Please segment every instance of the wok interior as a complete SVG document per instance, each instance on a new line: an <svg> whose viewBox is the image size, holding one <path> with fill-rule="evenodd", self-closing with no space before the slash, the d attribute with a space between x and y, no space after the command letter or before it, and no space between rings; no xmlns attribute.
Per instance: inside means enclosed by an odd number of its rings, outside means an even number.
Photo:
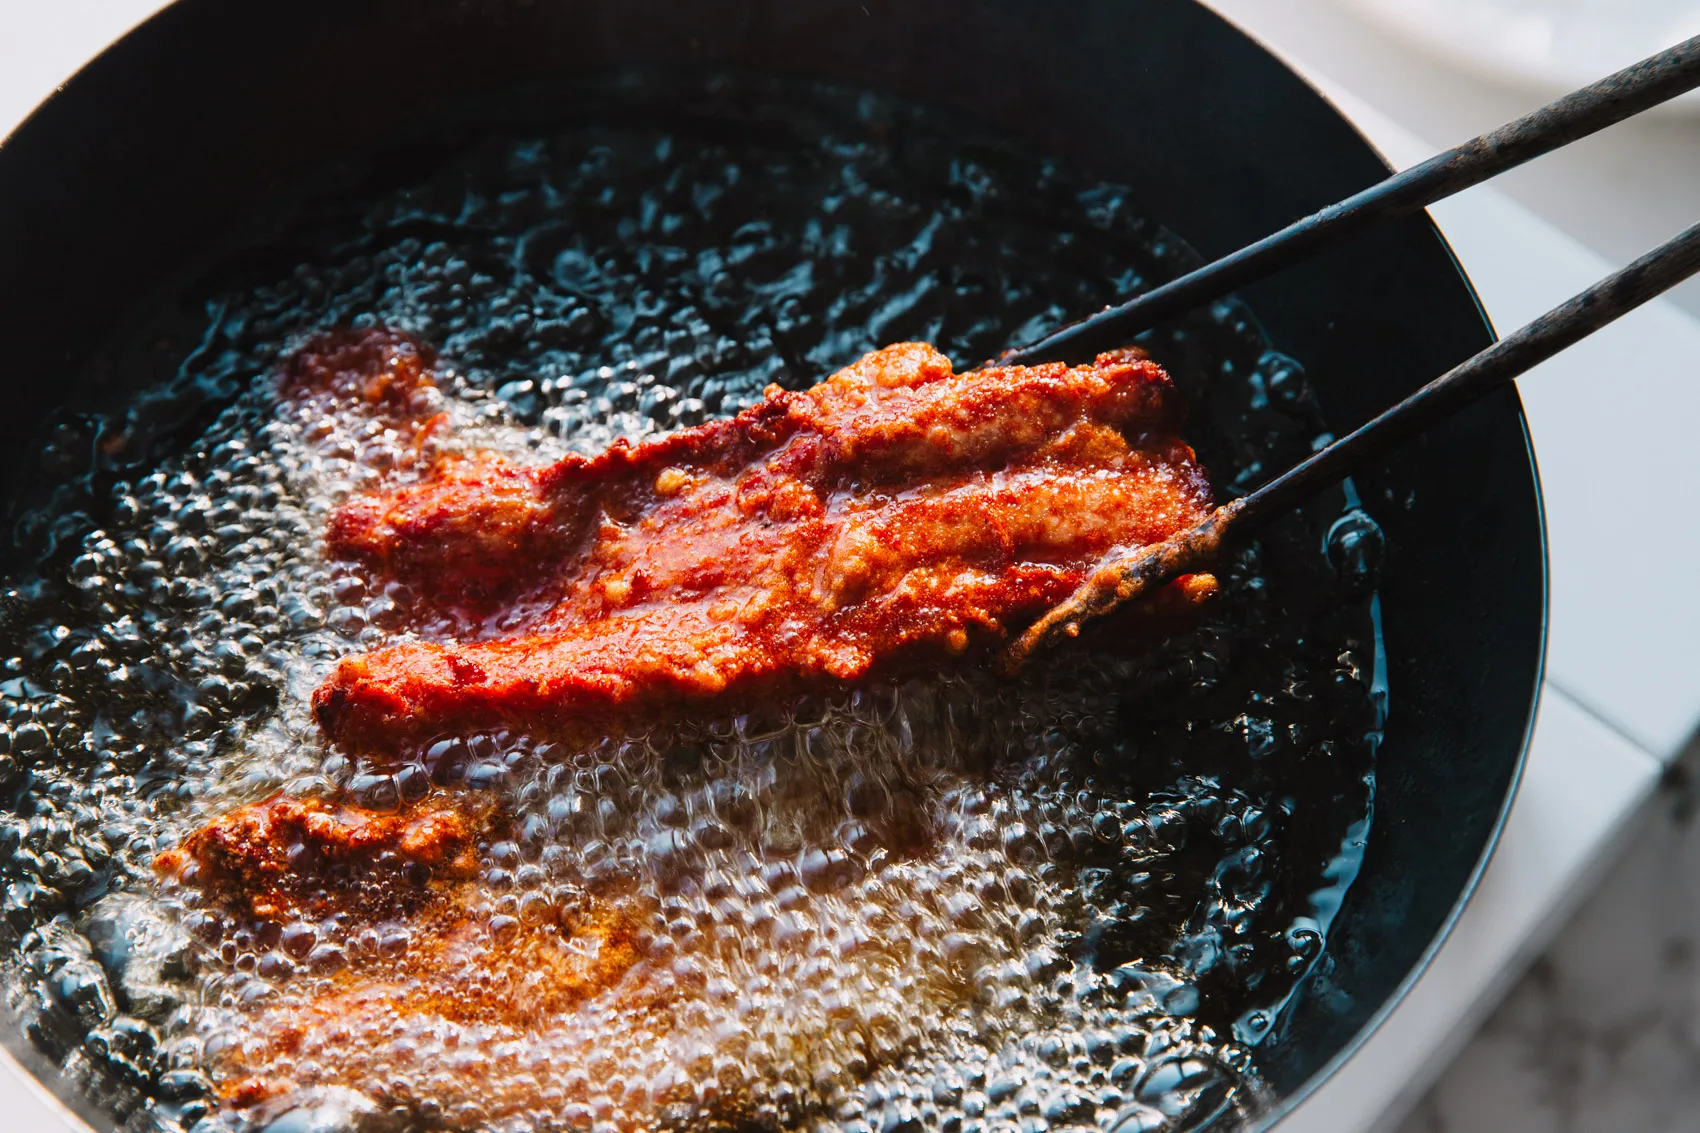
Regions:
<svg viewBox="0 0 1700 1133"><path fill-rule="evenodd" d="M261 234L268 218L252 212L279 182L342 157L347 181L406 177L391 148L385 169L359 159L448 99L475 106L477 94L616 63L679 60L830 74L969 110L1096 174L1131 184L1145 211L1212 255L1373 181L1385 168L1323 101L1259 49L1192 3L1079 4L1059 14L1017 4L765 5L373 3L354 13L330 2L238 11L210 0L176 5L102 58L0 150L0 216L31 218L0 231L0 279L17 301L0 314L15 409L1 426L8 453L39 455L48 421L123 397L109 376L164 374L178 359L109 358L100 348L169 270L187 273ZM1541 654L1542 552L1534 477L1515 396L1507 393L1436 432L1359 481L1391 541L1383 592L1390 683L1400 692L1381 761L1376 832L1311 994L1259 1060L1275 1091L1290 1096L1343 1048L1405 978L1457 903L1498 824L1521 754ZM1251 291L1272 340L1308 365L1332 421L1343 429L1487 342L1487 330L1464 282L1428 223L1417 220L1368 237ZM8 507L39 500L52 469L17 468ZM1467 561L1495 563L1494 571L1458 570Z"/></svg>

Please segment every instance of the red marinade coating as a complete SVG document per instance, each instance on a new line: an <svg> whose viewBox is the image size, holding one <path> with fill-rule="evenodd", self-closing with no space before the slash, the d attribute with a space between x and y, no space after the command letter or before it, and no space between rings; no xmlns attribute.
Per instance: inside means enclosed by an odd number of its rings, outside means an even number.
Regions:
<svg viewBox="0 0 1700 1133"><path fill-rule="evenodd" d="M1154 543L1207 517L1212 501L1206 474L1177 434L1180 401L1166 372L1136 351L1105 354L1087 366L990 367L961 375L931 346L909 343L874 352L812 389L793 393L771 386L762 402L729 419L541 467L524 467L487 455L446 457L423 482L353 500L329 524L329 550L416 585L437 606L486 614L518 599L530 613L519 632L496 640L415 641L344 659L313 699L318 719L332 737L358 747L389 748L451 729L570 721L727 695L753 695L890 671L991 645L1066 596L1112 551ZM1199 575L1176 584L1170 598L1195 599L1214 590L1214 579Z"/></svg>

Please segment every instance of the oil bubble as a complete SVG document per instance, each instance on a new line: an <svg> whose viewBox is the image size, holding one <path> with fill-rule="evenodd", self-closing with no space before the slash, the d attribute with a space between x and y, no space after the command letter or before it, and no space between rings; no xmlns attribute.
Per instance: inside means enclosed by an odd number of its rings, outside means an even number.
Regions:
<svg viewBox="0 0 1700 1133"><path fill-rule="evenodd" d="M1385 554L1385 537L1380 526L1361 509L1355 508L1341 517L1330 527L1325 540L1327 556L1342 587L1352 594L1367 594L1378 582Z"/></svg>

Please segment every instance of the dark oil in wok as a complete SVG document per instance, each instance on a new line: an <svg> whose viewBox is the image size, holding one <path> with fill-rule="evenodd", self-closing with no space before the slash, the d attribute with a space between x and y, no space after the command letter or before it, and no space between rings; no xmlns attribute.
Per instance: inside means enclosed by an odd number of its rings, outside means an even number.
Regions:
<svg viewBox="0 0 1700 1133"><path fill-rule="evenodd" d="M956 117L828 85L723 77L686 83L630 78L585 86L552 126L478 132L388 166L388 183L310 204L277 243L209 272L158 325L195 336L175 375L53 441L69 485L23 525L39 563L9 578L0 625L0 942L7 1010L36 1050L92 1105L129 1129L624 1129L702 1125L960 1133L1231 1128L1259 1108L1258 1058L1318 965L1369 831L1385 686L1374 587L1381 535L1348 490L1293 516L1223 565L1224 597L1196 626L1154 641L1115 626L1009 683L972 670L637 731L576 750L506 734L461 736L403 768L365 766L326 746L307 714L308 697L336 659L405 634L406 595L320 555L324 518L347 496L390 475L396 454L360 422L296 420L273 397L277 362L315 332L342 325L399 326L441 351L440 383L463 444L540 461L735 413L771 382L803 388L868 350L904 338L932 341L965 368L1189 265L1188 249L1137 214L1123 190L1082 177ZM158 881L151 860L206 819L280 789L396 806L421 778L447 776L499 798L508 833L485 847L474 914L486 927L544 917L612 876L641 893L655 913L639 978L668 991L665 1011L640 1017L602 1001L522 1029L418 1017L348 1021L345 1033L278 1052L265 1022L334 992L362 957L411 948L406 924L249 925ZM1273 351L1244 307L1222 302L1145 341L1189 395L1189 439L1227 495L1310 451L1325 427L1299 364ZM220 1105L220 1090L246 1072L288 1085L254 1108Z"/></svg>

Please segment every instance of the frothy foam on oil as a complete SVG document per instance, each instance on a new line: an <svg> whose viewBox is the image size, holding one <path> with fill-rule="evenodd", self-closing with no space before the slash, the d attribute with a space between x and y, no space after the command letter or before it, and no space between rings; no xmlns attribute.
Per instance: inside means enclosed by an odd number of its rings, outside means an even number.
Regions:
<svg viewBox="0 0 1700 1133"><path fill-rule="evenodd" d="M342 498L409 465L408 440L366 418L290 420L267 425L269 456L286 474L276 513L304 536L281 549L268 580L304 598L277 658L290 706L206 767L196 803L172 819L177 835L281 781L290 791L345 792L364 807L393 811L433 784L494 793L506 822L483 850L483 874L464 910L466 945L459 955L420 945L407 922L249 924L174 892L201 951L193 1039L205 1068L222 1082L260 1082L262 1120L328 1088L462 1127L517 1121L549 1127L595 1121L626 1129L695 1117L787 1125L890 1104L953 1080L970 1109L1016 1080L1025 1092L1013 1102L1096 1121L1137 1104L1138 1088L1175 1108L1154 1065L1182 1058L1208 1109L1225 1107L1243 1087L1246 1053L1183 1020L1189 1001L1183 982L1155 965L1101 969L1081 950L1081 929L1095 918L1139 917L1138 894L1190 838L1217 840L1220 854L1256 847L1235 811L1255 808L1208 783L1186 782L1155 803L1081 791L1068 764L1070 724L1103 709L1098 682L1036 680L1006 688L974 673L777 706L768 719L747 715L615 738L581 751L502 734L443 738L399 768L356 767L326 753L302 707L334 656L396 639L397 596L320 557L313 536ZM556 1010L515 1016L513 1001L551 996L548 969L507 968L516 937L543 932L551 949L599 947L563 929L590 902L636 910L641 958L608 988ZM464 404L458 443L488 448L524 434L500 426L482 429ZM280 777L293 749L299 775Z"/></svg>

